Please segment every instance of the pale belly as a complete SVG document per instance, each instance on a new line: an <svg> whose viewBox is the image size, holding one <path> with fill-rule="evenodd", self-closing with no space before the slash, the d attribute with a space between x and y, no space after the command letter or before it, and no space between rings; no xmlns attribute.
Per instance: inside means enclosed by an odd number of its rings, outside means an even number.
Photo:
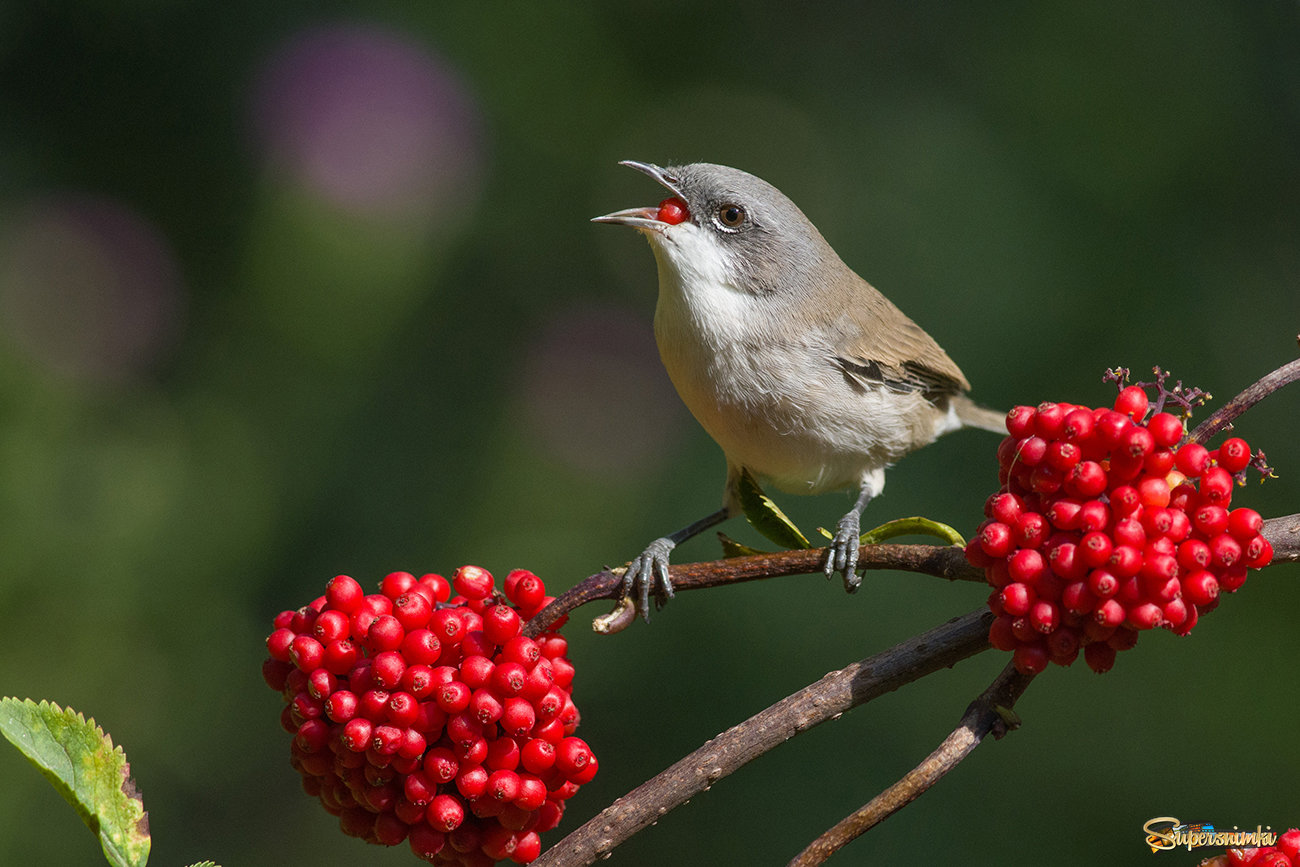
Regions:
<svg viewBox="0 0 1300 867"><path fill-rule="evenodd" d="M740 346L706 354L661 351L671 379L687 407L723 450L730 464L748 469L781 490L800 495L857 487L869 474L883 469L914 449L933 441L942 430L942 413L919 396L853 387L825 353L810 353L801 348L783 353L769 347L751 353Z"/></svg>

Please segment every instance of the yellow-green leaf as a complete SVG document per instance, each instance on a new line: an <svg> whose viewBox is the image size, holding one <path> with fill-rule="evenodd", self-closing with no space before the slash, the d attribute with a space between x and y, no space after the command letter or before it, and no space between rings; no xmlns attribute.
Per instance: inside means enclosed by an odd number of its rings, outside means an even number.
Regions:
<svg viewBox="0 0 1300 867"><path fill-rule="evenodd" d="M129 766L120 747L115 748L110 737L79 713L46 701L36 703L29 699L3 698L0 702L0 732L24 754L74 808L88 827L99 837L104 854L113 867L145 867L151 843L147 816L137 789L129 774Z"/></svg>
<svg viewBox="0 0 1300 867"><path fill-rule="evenodd" d="M776 544L787 549L806 549L811 547L806 537L764 492L747 470L742 470L737 490L742 509L749 523L761 534Z"/></svg>
<svg viewBox="0 0 1300 867"><path fill-rule="evenodd" d="M724 533L718 532L718 536L723 548L723 557L727 559L735 557L770 553L743 544L731 538Z"/></svg>
<svg viewBox="0 0 1300 867"><path fill-rule="evenodd" d="M877 544L895 537L909 535L927 535L939 538L950 544L964 547L966 542L960 533L948 525L922 517L909 517L890 521L862 534L861 544Z"/></svg>

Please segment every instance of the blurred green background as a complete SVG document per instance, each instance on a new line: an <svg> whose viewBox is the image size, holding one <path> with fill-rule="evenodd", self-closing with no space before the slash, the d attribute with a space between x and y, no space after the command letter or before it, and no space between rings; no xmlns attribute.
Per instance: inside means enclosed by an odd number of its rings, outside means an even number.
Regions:
<svg viewBox="0 0 1300 867"><path fill-rule="evenodd" d="M656 284L652 257L636 234L587 223L590 216L658 201L664 193L616 160L727 162L769 179L798 202L847 261L935 335L991 404L1109 400L1106 366L1163 367L1223 399L1295 355L1300 306L1300 10L1292 0L817 4L171 3L137 2L0 5L0 694L49 698L91 714L126 748L152 820L154 865L406 864L412 855L346 840L290 772L278 701L258 672L272 615L310 600L340 571L372 584L389 570L532 567L557 591L717 506L723 478L721 454L680 405L658 362L650 327ZM849 848L833 863L1196 864L1205 852L1149 853L1140 826L1155 815L1225 826L1297 826L1300 571L1289 565L1256 576L1188 639L1152 634L1103 678L1080 666L1047 672L1019 705L1024 729L979 751L928 795ZM568 829L713 735L821 675L984 603L981 588L898 574L870 574L857 597L814 576L686 595L647 626L602 640L583 630L592 610L580 610L569 630L585 736L601 756L601 775L569 805ZM620 864L780 864L927 754L1006 660L989 652L808 733L722 782L616 852ZM995 482L994 437L972 431L952 436L897 466L865 524L922 513L971 531ZM6 746L0 757L0 864L95 864L99 848L41 777ZM1242 420L1240 433L1268 451L1282 478L1238 497L1269 516L1300 511L1300 390L1279 395ZM780 501L805 527L834 522L849 500L835 496ZM717 542L705 537L680 548L678 559L713 559ZM754 533L732 521L726 532L755 544Z"/></svg>

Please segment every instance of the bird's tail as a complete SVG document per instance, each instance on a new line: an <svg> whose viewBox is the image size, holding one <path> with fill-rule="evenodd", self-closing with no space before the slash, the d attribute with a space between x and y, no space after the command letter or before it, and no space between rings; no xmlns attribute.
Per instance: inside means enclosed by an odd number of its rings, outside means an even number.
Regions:
<svg viewBox="0 0 1300 867"><path fill-rule="evenodd" d="M955 397L953 406L957 416L963 426L977 428L1001 434L1006 434L1006 414L979 406L968 397L964 395Z"/></svg>

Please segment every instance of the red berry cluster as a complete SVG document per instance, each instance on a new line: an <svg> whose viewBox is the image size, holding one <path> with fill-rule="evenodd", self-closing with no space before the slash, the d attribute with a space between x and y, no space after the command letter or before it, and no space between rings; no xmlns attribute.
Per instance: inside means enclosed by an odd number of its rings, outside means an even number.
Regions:
<svg viewBox="0 0 1300 867"><path fill-rule="evenodd" d="M497 595L493 576L477 566L463 566L449 582L438 574L389 573L380 583L380 593L367 595L355 579L340 575L331 580L324 595L303 608L278 614L267 642L270 657L262 667L269 687L282 692L286 703L280 722L293 736L290 764L303 775L304 789L340 820L344 832L376 844L395 845L406 839L417 856L434 863L479 867L507 859L527 864L540 854L539 834L557 826L568 798L594 777L599 763L586 743L573 735L580 716L571 696L574 669L566 657L567 641L553 630L533 639L521 634L522 625L551 601L539 576L524 570L511 571L504 583L504 599Z"/></svg>
<svg viewBox="0 0 1300 867"><path fill-rule="evenodd" d="M1292 829L1279 836L1275 846L1230 848L1222 855L1207 859L1201 862L1201 867L1300 867L1300 829Z"/></svg>
<svg viewBox="0 0 1300 867"><path fill-rule="evenodd" d="M1140 631L1162 626L1184 636L1218 603L1220 591L1235 592L1246 579L1247 569L1267 566L1274 552L1261 533L1261 515L1248 508L1230 509L1234 480L1254 459L1245 440L1230 438L1214 451L1185 440L1182 420L1166 411L1148 415L1149 399L1142 387L1130 386L1121 390L1113 408L1095 409L1060 403L1016 407L1007 414L1008 433L998 449L1000 490L986 501L986 519L966 549L967 560L984 570L993 589L988 602L995 616L989 639L996 648L1014 652L1015 666L1024 673L1039 673L1049 661L1069 666L1082 651L1090 668L1103 673L1112 667L1116 652L1134 646Z"/></svg>

